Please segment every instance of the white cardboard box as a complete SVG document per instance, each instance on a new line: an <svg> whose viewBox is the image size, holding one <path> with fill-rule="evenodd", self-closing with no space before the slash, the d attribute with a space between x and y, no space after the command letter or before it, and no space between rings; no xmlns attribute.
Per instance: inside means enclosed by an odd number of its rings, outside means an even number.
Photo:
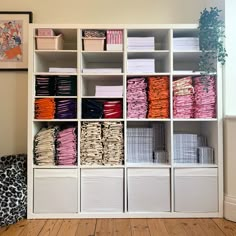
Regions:
<svg viewBox="0 0 236 236"><path fill-rule="evenodd" d="M218 197L217 178L217 168L197 168L195 169L191 168L189 169L175 169L174 173L175 173L174 181L175 183L175 211L178 212L218 212L218 200L217 195Z"/></svg>
<svg viewBox="0 0 236 236"><path fill-rule="evenodd" d="M170 169L137 169L128 169L128 212L166 212L170 211Z"/></svg>
<svg viewBox="0 0 236 236"><path fill-rule="evenodd" d="M78 212L78 175L76 169L61 169L63 170L57 169L35 169L34 172L34 213L74 213Z"/></svg>
<svg viewBox="0 0 236 236"><path fill-rule="evenodd" d="M124 170L122 169L81 169L81 212L123 212L123 186L124 178L123 174Z"/></svg>

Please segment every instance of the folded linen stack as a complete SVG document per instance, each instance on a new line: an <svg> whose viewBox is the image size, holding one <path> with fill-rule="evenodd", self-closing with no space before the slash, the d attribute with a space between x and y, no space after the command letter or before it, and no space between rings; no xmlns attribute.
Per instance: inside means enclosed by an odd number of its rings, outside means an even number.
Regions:
<svg viewBox="0 0 236 236"><path fill-rule="evenodd" d="M105 102L104 103L104 111L103 109L104 114L104 118L108 119L115 118L122 118L122 102L120 101L107 101Z"/></svg>
<svg viewBox="0 0 236 236"><path fill-rule="evenodd" d="M81 132L81 141L80 146L81 150L80 151L80 161L81 165L102 165L103 154L102 137L102 130L101 123L97 122L84 122L82 123Z"/></svg>
<svg viewBox="0 0 236 236"><path fill-rule="evenodd" d="M149 107L148 118L168 118L169 116L169 78L167 77L149 77L148 80L148 93Z"/></svg>
<svg viewBox="0 0 236 236"><path fill-rule="evenodd" d="M103 140L104 153L103 160L103 164L106 165L122 165L123 163L124 158L123 147L124 144L123 139L123 124L120 122L104 122L102 132L103 136L102 140Z"/></svg>
<svg viewBox="0 0 236 236"><path fill-rule="evenodd" d="M55 78L56 90L56 95L59 96L76 96L77 92L77 83L76 78L75 76L71 76L67 77L67 76L65 77L57 77Z"/></svg>
<svg viewBox="0 0 236 236"><path fill-rule="evenodd" d="M56 147L57 153L57 159L58 165L74 165L76 164L77 154L77 147L76 149L77 144L76 139L77 141L75 130L76 132L76 128L74 127L69 127L71 128L66 128L58 132L56 143L57 143L57 149Z"/></svg>
<svg viewBox="0 0 236 236"><path fill-rule="evenodd" d="M55 111L55 102L53 98L40 98L35 100L35 119L54 119Z"/></svg>
<svg viewBox="0 0 236 236"><path fill-rule="evenodd" d="M173 84L173 100L174 114L174 118L193 118L194 114L194 106L193 108L194 102L194 89L192 85L192 78L190 77L186 77L174 81Z"/></svg>
<svg viewBox="0 0 236 236"><path fill-rule="evenodd" d="M147 96L146 92L147 84L145 80L145 78L134 78L128 80L127 91L127 108L128 106L127 114L128 112L127 117L130 118L146 118L147 110Z"/></svg>
<svg viewBox="0 0 236 236"><path fill-rule="evenodd" d="M103 112L103 103L100 101L99 101L92 99L83 99L82 102L82 118L87 119L85 118L90 119L102 118Z"/></svg>
<svg viewBox="0 0 236 236"><path fill-rule="evenodd" d="M210 76L204 76L204 77L206 84L202 84L201 77L197 77L193 79L194 81L194 86L195 96L194 94L195 102L194 117L197 118L215 118L216 116L216 81L214 77Z"/></svg>
<svg viewBox="0 0 236 236"><path fill-rule="evenodd" d="M36 96L53 96L54 94L54 78L50 77L44 78L46 77L37 77L36 80L35 84Z"/></svg>
<svg viewBox="0 0 236 236"><path fill-rule="evenodd" d="M77 117L77 104L76 99L57 99L56 102L56 118L61 119L73 119Z"/></svg>
<svg viewBox="0 0 236 236"><path fill-rule="evenodd" d="M56 164L55 159L56 153L55 138L56 138L59 127L55 126L56 127L48 128L43 128L36 134L34 144L34 150L35 156L34 163L37 165L54 165Z"/></svg>

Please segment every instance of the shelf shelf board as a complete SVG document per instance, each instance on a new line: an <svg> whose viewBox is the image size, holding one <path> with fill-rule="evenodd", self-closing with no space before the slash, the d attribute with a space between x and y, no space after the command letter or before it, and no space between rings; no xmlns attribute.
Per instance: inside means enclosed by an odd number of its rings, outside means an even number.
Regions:
<svg viewBox="0 0 236 236"><path fill-rule="evenodd" d="M199 76L203 75L201 73L203 72L199 71L195 71L197 72L185 70L177 71L173 70L175 71L172 71L173 76L177 77L180 76ZM214 76L217 74L215 73L211 73L208 75L212 75Z"/></svg>
<svg viewBox="0 0 236 236"><path fill-rule="evenodd" d="M153 163L128 163L126 164L127 168L171 168L171 165L169 164Z"/></svg>
<svg viewBox="0 0 236 236"><path fill-rule="evenodd" d="M157 50L138 51L134 50L136 51L129 51L127 52L128 56L128 59L133 59L140 58L138 57L149 59L147 58L163 59L168 57L170 52L169 50Z"/></svg>
<svg viewBox="0 0 236 236"><path fill-rule="evenodd" d="M125 168L125 166L123 165L80 165L80 168L83 169L103 169L114 168L112 169L119 168Z"/></svg>
<svg viewBox="0 0 236 236"><path fill-rule="evenodd" d="M168 72L162 72L158 73L160 72L156 72L154 73L127 73L127 77L131 77L138 76L138 77L145 76L170 76L170 73Z"/></svg>
<svg viewBox="0 0 236 236"><path fill-rule="evenodd" d="M173 166L175 168L216 168L219 166L216 164L207 164L191 163L174 163Z"/></svg>
<svg viewBox="0 0 236 236"><path fill-rule="evenodd" d="M81 73L81 76L84 78L89 77L104 76L122 76L125 74L123 73L93 73L89 72L91 73Z"/></svg>
<svg viewBox="0 0 236 236"><path fill-rule="evenodd" d="M124 121L124 119L122 118L120 119L81 119L81 121L86 122L86 121L90 122L94 122L92 121L97 122L102 122L111 121L115 121L119 122L120 121Z"/></svg>
<svg viewBox="0 0 236 236"><path fill-rule="evenodd" d="M64 99L73 98L79 98L76 96L36 96L34 97L38 99L39 98L66 98Z"/></svg>
<svg viewBox="0 0 236 236"><path fill-rule="evenodd" d="M110 54L108 53L114 54L112 53L116 54L114 53L118 54L119 52L121 54L125 51L113 51L115 50L111 51L88 51L82 50L82 52L81 50L82 54L87 54L85 53L91 54L89 53L100 54Z"/></svg>
<svg viewBox="0 0 236 236"><path fill-rule="evenodd" d="M87 98L92 99L123 99L123 96L82 96L82 98L86 98L89 99Z"/></svg>
<svg viewBox="0 0 236 236"><path fill-rule="evenodd" d="M34 122L76 122L79 120L77 119L33 119Z"/></svg>
<svg viewBox="0 0 236 236"><path fill-rule="evenodd" d="M43 53L41 54L46 53L76 53L79 51L77 50L35 50L36 53Z"/></svg>
<svg viewBox="0 0 236 236"><path fill-rule="evenodd" d="M51 166L47 165L41 166L37 165L33 165L33 168L36 169L78 169L78 168L77 164L76 166L74 165L72 166L70 165L71 166L67 165L69 166L63 165L59 165Z"/></svg>
<svg viewBox="0 0 236 236"><path fill-rule="evenodd" d="M182 118L184 119L178 118L173 118L173 121L216 121L219 119L215 118L192 118L186 119Z"/></svg>
<svg viewBox="0 0 236 236"><path fill-rule="evenodd" d="M46 72L35 72L34 75L45 76L68 76L75 75L76 77L77 73L60 73Z"/></svg>
<svg viewBox="0 0 236 236"><path fill-rule="evenodd" d="M143 118L145 119L141 118L143 119L133 118L128 118L125 120L130 121L148 121L146 122L151 121L171 121L171 119L169 118L162 119L156 118Z"/></svg>

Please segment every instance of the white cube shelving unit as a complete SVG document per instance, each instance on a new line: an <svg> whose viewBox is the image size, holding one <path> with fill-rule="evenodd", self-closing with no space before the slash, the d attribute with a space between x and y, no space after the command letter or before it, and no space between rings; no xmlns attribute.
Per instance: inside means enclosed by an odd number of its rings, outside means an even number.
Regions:
<svg viewBox="0 0 236 236"><path fill-rule="evenodd" d="M182 24L160 25L108 25L54 24L30 24L29 39L29 70L28 93L28 219L47 218L85 218L102 217L106 218L149 217L163 217L167 218L180 217L223 217L223 146L222 135L222 76L221 67L217 65L216 82L217 101L216 106L216 118L203 119L199 118L186 119L173 117L173 92L172 83L175 78L201 75L196 71L198 66L200 51L173 51L173 37L197 37L197 25ZM122 165L98 165L89 166L80 164L80 142L82 122L90 122L119 121L123 123L124 149L124 161ZM127 80L131 78L150 77L165 76L169 78L170 97L169 102L170 108L169 117L163 119L147 118L140 119L127 117ZM77 127L77 166L38 166L34 164L34 137L41 128L56 125L73 124ZM152 128L156 124L163 124L164 130L162 139L169 159L166 163L137 162L131 164L128 160L127 128L140 128L145 129ZM192 133L207 137L208 145L214 149L214 164L186 163L174 163L174 141L173 136L175 132ZM77 100L77 113L75 119L35 119L34 101L40 97L63 98L72 98ZM121 50L87 51L83 50L83 33L84 29L114 30L123 30L123 44ZM37 77L70 76L74 76L77 84L77 92L75 96L36 96L35 83ZM123 116L118 119L82 119L82 99L119 100L123 105ZM64 39L63 49L57 50L45 50L36 48L35 36L37 35L37 29L48 28L53 29L56 34L62 34ZM128 59L140 59L155 59L155 69L153 73L129 73L127 69ZM128 37L154 37L155 41L154 50L128 50L127 45ZM123 86L123 96L95 97L95 86L107 86ZM76 72L69 73L65 72L52 73L48 71L50 67L68 68L76 68ZM105 72L96 68L117 68L117 71Z"/></svg>

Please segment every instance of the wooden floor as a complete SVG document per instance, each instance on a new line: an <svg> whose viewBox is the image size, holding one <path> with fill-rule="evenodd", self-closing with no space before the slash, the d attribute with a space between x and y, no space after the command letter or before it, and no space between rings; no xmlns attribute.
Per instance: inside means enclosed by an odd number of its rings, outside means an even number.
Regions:
<svg viewBox="0 0 236 236"><path fill-rule="evenodd" d="M200 236L204 235L215 236L236 236L236 223L231 222L223 219L80 219L76 220L23 220L11 226L0 228L0 235L3 236L73 236L81 236L193 236Z"/></svg>

